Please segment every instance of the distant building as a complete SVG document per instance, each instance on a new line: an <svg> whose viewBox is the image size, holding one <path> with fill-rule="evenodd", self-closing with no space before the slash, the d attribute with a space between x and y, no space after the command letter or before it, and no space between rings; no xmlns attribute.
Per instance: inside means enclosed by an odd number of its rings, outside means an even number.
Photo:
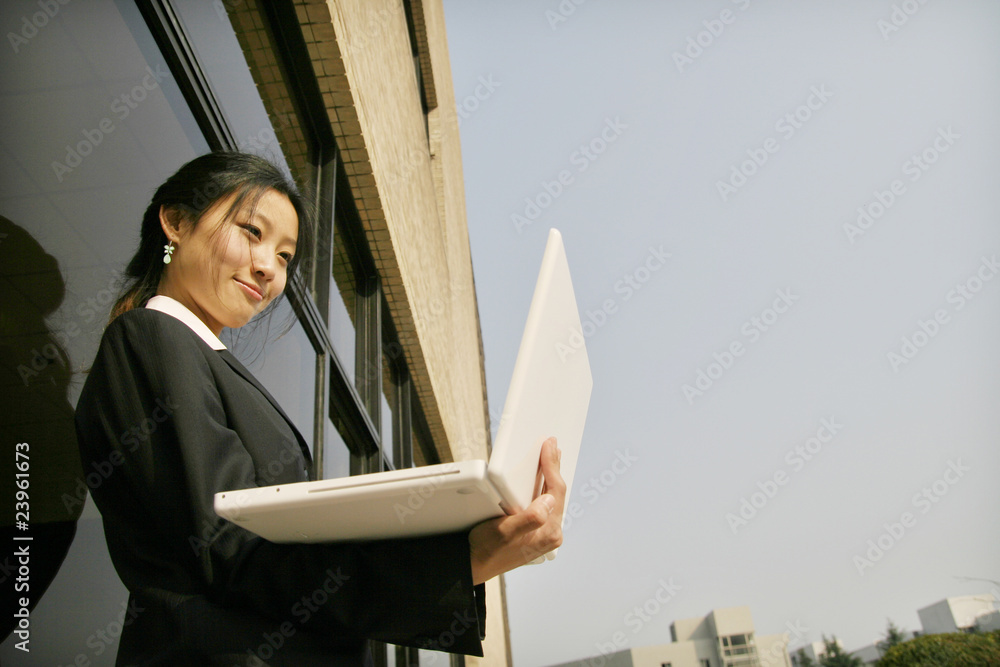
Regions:
<svg viewBox="0 0 1000 667"><path fill-rule="evenodd" d="M812 662L818 664L820 658L824 656L826 652L825 642L821 641L816 641L795 648L789 651L789 654L792 667L800 667L801 663L800 655L804 655L809 658ZM833 639L842 649L843 645L839 639Z"/></svg>
<svg viewBox="0 0 1000 667"><path fill-rule="evenodd" d="M993 609L997 601L993 594L982 594L947 598L918 610L922 628L920 633L908 632L904 633L904 642L920 635L939 634L945 633L1000 630L1000 610ZM851 652L851 655L861 659L865 667L873 667L884 652L877 641Z"/></svg>
<svg viewBox="0 0 1000 667"><path fill-rule="evenodd" d="M876 665L883 653L877 642L875 642L857 650L851 652L851 656L860 659L865 667Z"/></svg>
<svg viewBox="0 0 1000 667"><path fill-rule="evenodd" d="M706 616L680 620L671 624L671 644L628 649L564 664L557 667L791 667L787 651L787 637L782 634L757 636L754 627L749 607L744 606L714 610Z"/></svg>
<svg viewBox="0 0 1000 667"><path fill-rule="evenodd" d="M917 611L922 627L922 632L903 632L903 638L907 641L921 635L961 632L1000 630L1000 611L995 608L997 600L992 593L975 595L951 597L927 606ZM851 652L852 656L860 659L866 667L873 667L885 652L878 646L881 640L877 640L872 643ZM793 666L799 667L798 652L800 648L816 663L826 650L822 642L815 642L809 645L794 649L790 653Z"/></svg>
<svg viewBox="0 0 1000 667"><path fill-rule="evenodd" d="M861 659L864 666L869 667L876 665L878 660L883 656L884 652L879 643L885 639L878 639L872 643L861 648L851 652L852 656ZM920 635L920 633L906 631L902 632L903 637L903 641L908 641Z"/></svg>
<svg viewBox="0 0 1000 667"><path fill-rule="evenodd" d="M945 599L918 610L918 615L920 619L924 634L934 634L972 631L978 626L980 630L1000 629L1000 612L995 611L996 598L990 593L984 594L953 597Z"/></svg>

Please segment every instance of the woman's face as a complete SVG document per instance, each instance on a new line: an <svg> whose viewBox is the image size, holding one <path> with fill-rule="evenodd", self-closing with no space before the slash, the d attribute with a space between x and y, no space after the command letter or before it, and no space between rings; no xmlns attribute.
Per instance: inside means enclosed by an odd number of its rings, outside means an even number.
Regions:
<svg viewBox="0 0 1000 667"><path fill-rule="evenodd" d="M178 300L196 315L218 336L224 327L237 328L246 324L282 292L286 285L287 267L296 250L299 221L294 207L286 196L274 190L267 190L261 196L252 217L245 208L225 218L235 194L220 200L207 211L196 226L187 220L178 221L168 211L161 210L161 223L169 239L173 240L176 247L156 292Z"/></svg>

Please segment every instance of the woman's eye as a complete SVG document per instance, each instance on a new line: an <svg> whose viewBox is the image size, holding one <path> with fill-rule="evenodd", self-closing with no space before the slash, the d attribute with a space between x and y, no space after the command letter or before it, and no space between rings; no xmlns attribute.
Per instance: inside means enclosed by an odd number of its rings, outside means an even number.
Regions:
<svg viewBox="0 0 1000 667"><path fill-rule="evenodd" d="M294 256L289 253L285 252L286 253L281 253L280 256L285 259L286 263L292 262L291 261L293 257Z"/></svg>
<svg viewBox="0 0 1000 667"><path fill-rule="evenodd" d="M251 224L246 224L242 226L247 232L254 236L259 238L261 235L260 229L255 226Z"/></svg>

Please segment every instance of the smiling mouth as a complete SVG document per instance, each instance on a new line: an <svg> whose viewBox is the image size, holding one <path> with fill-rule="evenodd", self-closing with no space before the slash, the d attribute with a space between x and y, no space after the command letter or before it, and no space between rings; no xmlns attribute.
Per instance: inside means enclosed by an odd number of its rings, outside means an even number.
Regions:
<svg viewBox="0 0 1000 667"><path fill-rule="evenodd" d="M263 295L257 288L237 279L236 278L236 282L241 285L246 293L253 298L259 301L263 300Z"/></svg>

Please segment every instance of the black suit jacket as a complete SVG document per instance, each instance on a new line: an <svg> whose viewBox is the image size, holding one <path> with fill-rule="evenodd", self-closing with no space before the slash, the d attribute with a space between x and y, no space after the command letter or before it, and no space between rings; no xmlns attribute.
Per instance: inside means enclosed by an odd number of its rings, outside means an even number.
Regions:
<svg viewBox="0 0 1000 667"><path fill-rule="evenodd" d="M138 308L120 315L107 327L75 412L76 427L87 483L102 515L111 558L130 595L130 609L120 641L118 664L359 665L367 660L365 638L481 656L485 624L484 588L472 585L467 532L425 538L325 544L276 545L216 516L212 506L215 492L305 480L309 454L305 441L265 389L227 350L215 351L182 321L154 309Z"/></svg>

